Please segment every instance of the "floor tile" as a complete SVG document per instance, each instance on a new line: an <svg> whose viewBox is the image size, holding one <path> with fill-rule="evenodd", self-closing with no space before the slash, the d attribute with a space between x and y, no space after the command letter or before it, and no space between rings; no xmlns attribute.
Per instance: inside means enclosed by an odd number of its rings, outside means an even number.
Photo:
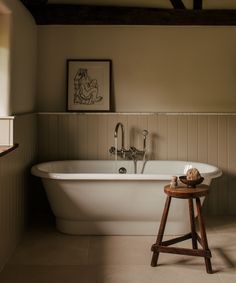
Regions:
<svg viewBox="0 0 236 283"><path fill-rule="evenodd" d="M210 233L212 232L217 233L236 233L236 216L218 216L214 217L207 217L205 222L206 224L207 231Z"/></svg>
<svg viewBox="0 0 236 283"><path fill-rule="evenodd" d="M230 272L226 272L228 273L223 273L219 274L220 282L223 283L235 283L236 281L236 273L231 274Z"/></svg>
<svg viewBox="0 0 236 283"><path fill-rule="evenodd" d="M20 246L16 250L9 263L13 265L86 265L88 262L88 255L89 237L83 236L75 236L65 235L60 233L53 229L45 230L44 231L38 230L29 231Z"/></svg>
<svg viewBox="0 0 236 283"><path fill-rule="evenodd" d="M135 266L104 266L99 269L100 275L98 278L100 279L99 283L162 283L168 283L172 282L177 283L200 283L220 283L219 278L217 274L207 274L204 269L203 271L194 270L188 267L178 266L174 266L170 267L166 266L153 267L141 265Z"/></svg>
<svg viewBox="0 0 236 283"><path fill-rule="evenodd" d="M66 283L74 283L78 282L83 283L96 283L98 279L96 273L94 269L90 267L64 266L7 266L0 274L0 282L3 283Z"/></svg>
<svg viewBox="0 0 236 283"><path fill-rule="evenodd" d="M223 234L219 233L221 234L209 235L210 246L212 253L212 262L221 274L221 272L226 273L224 272L236 273L236 238L234 234L228 234L230 233Z"/></svg>
<svg viewBox="0 0 236 283"><path fill-rule="evenodd" d="M116 266L105 266L97 268L97 272L98 276L97 276L99 279L97 283L147 283L151 282L151 274L148 270L150 269L145 266L140 265L138 266L118 266L114 265Z"/></svg>
<svg viewBox="0 0 236 283"><path fill-rule="evenodd" d="M151 246L155 240L155 237L151 236L99 236L95 237L91 237L91 241L89 251L89 265L112 265L116 264L120 265L133 264L147 264L150 262L151 250L150 251Z"/></svg>
<svg viewBox="0 0 236 283"><path fill-rule="evenodd" d="M214 273L215 274L210 274L206 273L205 268L201 266L197 266L194 264L191 265L187 264L181 263L181 265L171 266L172 267L168 266L156 267L160 269L153 275L151 283L157 282L159 278L161 278L160 282L167 283L167 282L182 283L200 283L198 282L205 283L220 283L219 279L218 274Z"/></svg>
<svg viewBox="0 0 236 283"><path fill-rule="evenodd" d="M236 282L236 227L233 217L230 218L216 218L207 223L207 232L209 247L212 253L212 260L213 274L207 274L205 268L205 263L203 258L171 254L165 254L161 253L159 257L158 266L154 268L150 266L152 254L150 250L151 246L155 241L156 236L72 236L62 234L56 231L54 227L35 227L27 232L23 240L8 263L0 274L0 283L65 283L78 283L160 283L200 283L232 283ZM185 241L176 245L182 247L191 248L191 241ZM164 237L165 241L173 237Z"/></svg>

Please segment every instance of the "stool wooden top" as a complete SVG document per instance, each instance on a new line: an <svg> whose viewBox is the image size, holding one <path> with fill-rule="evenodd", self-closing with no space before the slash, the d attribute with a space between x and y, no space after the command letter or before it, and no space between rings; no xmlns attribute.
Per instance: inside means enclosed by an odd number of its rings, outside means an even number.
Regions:
<svg viewBox="0 0 236 283"><path fill-rule="evenodd" d="M209 193L209 186L207 185L201 184L203 185L200 185L195 188L189 188L186 186L178 186L175 188L170 188L170 185L166 185L164 188L165 193L169 196L172 197L184 199L190 199L197 198L205 196Z"/></svg>

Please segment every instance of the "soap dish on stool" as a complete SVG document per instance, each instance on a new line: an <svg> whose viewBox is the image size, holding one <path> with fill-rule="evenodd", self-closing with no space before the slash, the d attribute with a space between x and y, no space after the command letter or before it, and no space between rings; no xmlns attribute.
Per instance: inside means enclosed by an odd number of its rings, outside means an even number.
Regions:
<svg viewBox="0 0 236 283"><path fill-rule="evenodd" d="M180 176L179 178L181 182L185 184L185 186L186 184L188 188L196 188L196 185L198 185L202 183L204 179L204 177L201 177L195 180L188 180L186 176Z"/></svg>

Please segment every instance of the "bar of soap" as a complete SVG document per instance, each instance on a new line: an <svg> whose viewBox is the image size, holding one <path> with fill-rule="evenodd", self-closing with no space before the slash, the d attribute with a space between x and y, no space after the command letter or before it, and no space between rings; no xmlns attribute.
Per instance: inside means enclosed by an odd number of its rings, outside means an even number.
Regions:
<svg viewBox="0 0 236 283"><path fill-rule="evenodd" d="M201 178L201 176L198 170L199 169L193 168L192 168L188 170L186 174L187 181L188 180L199 180L197 179Z"/></svg>

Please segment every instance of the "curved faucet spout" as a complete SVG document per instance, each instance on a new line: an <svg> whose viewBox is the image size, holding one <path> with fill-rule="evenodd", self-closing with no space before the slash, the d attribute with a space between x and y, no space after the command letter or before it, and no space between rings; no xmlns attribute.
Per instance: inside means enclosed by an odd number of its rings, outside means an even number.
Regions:
<svg viewBox="0 0 236 283"><path fill-rule="evenodd" d="M124 150L124 125L120 122L119 121L116 125L114 133L114 137L117 138L118 136L118 130L120 126L121 128L121 135L122 133L121 140L121 150Z"/></svg>

